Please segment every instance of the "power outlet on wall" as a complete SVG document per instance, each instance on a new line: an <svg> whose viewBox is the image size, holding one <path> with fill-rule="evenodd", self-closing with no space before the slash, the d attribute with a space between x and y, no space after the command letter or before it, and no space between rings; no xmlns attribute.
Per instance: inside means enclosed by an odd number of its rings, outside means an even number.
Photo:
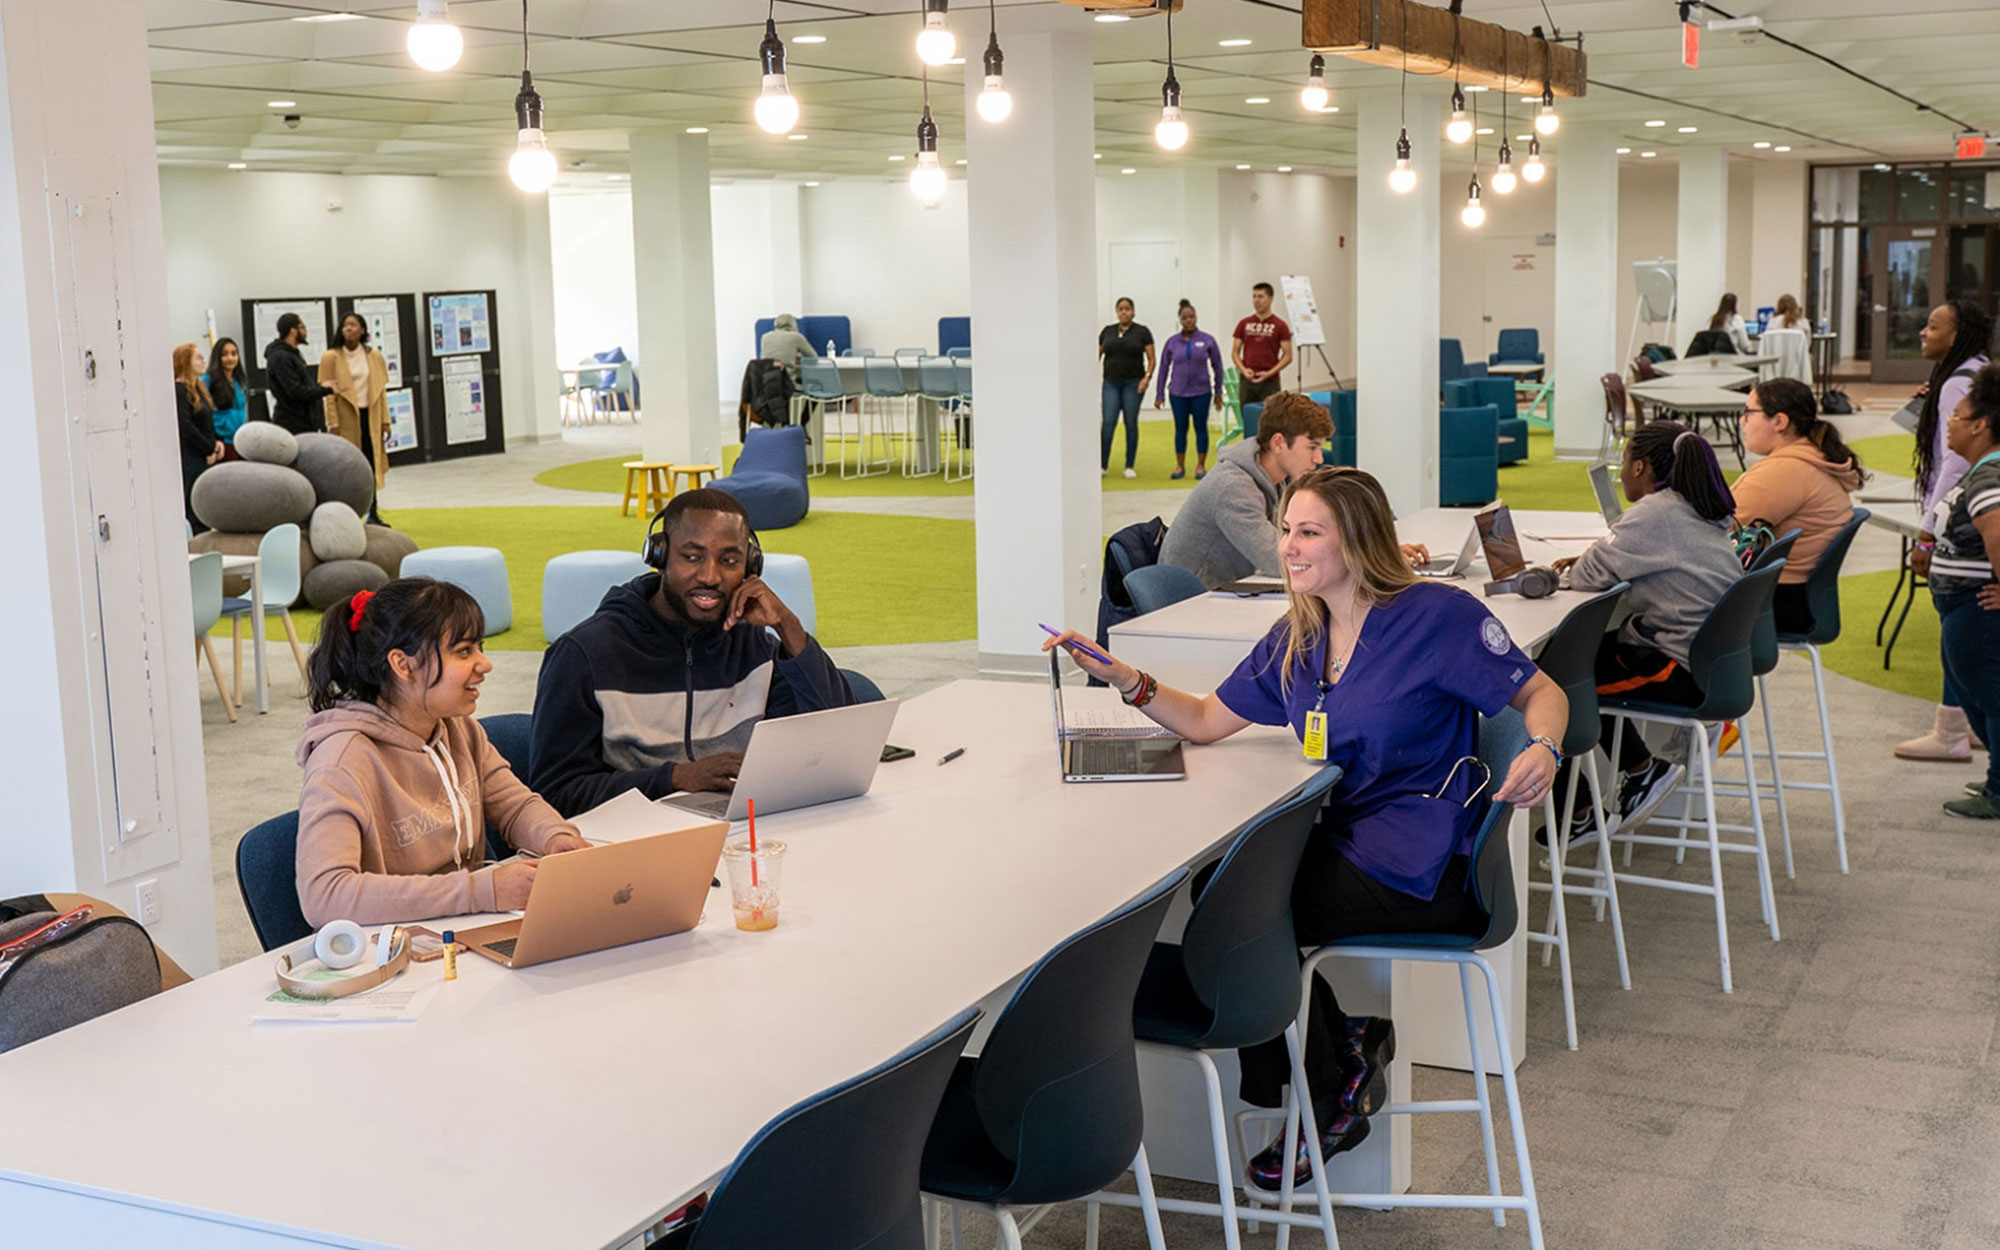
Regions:
<svg viewBox="0 0 2000 1250"><path fill-rule="evenodd" d="M162 920L162 913L159 886L157 879L148 879L137 884L137 917L141 924L149 926L157 924Z"/></svg>

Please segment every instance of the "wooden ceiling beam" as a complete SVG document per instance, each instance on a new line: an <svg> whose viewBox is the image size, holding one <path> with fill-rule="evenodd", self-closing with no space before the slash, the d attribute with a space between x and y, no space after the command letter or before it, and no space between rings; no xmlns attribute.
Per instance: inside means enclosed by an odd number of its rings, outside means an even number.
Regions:
<svg viewBox="0 0 2000 1250"><path fill-rule="evenodd" d="M1182 11L1185 0L1058 0L1058 2L1092 11L1122 11L1134 16L1148 15L1165 11L1170 8L1175 14Z"/></svg>
<svg viewBox="0 0 2000 1250"><path fill-rule="evenodd" d="M1370 64L1437 76L1456 75L1461 83L1526 94L1539 94L1545 82L1557 97L1581 97L1587 90L1587 62L1582 50L1567 44L1553 43L1486 22L1454 16L1447 10L1408 0L1302 0L1302 43L1305 48Z"/></svg>

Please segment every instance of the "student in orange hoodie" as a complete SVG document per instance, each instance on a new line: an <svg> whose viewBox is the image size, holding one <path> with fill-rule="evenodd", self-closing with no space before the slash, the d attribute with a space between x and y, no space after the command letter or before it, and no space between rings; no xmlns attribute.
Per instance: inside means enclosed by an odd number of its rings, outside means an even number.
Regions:
<svg viewBox="0 0 2000 1250"><path fill-rule="evenodd" d="M534 860L485 864L485 827L491 822L515 848L542 856L585 847L578 831L514 775L474 717L480 684L493 667L482 651L484 620L478 604L461 588L427 578L405 578L353 596L326 611L309 667L311 708L297 752L304 772L296 876L303 916L316 927L339 917L371 925L525 907L536 876Z"/></svg>
<svg viewBox="0 0 2000 1250"><path fill-rule="evenodd" d="M1794 379L1776 378L1754 387L1740 420L1744 446L1762 458L1749 466L1732 486L1738 526L1761 524L1777 535L1796 527L1802 531L1782 572L1772 605L1779 632L1804 633L1813 626L1804 584L1837 533L1852 520L1851 492L1859 488L1864 476L1858 460L1833 426L1820 417L1812 388Z"/></svg>

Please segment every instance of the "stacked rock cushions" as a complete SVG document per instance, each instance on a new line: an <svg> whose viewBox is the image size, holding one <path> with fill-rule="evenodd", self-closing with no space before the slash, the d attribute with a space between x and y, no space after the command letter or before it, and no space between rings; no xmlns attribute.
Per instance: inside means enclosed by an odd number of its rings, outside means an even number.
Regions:
<svg viewBox="0 0 2000 1250"><path fill-rule="evenodd" d="M301 535L300 564L305 602L322 609L362 589L374 589L399 574L403 558L417 549L413 541L395 530L362 522L374 499L374 470L360 451L338 435L312 433L296 435L268 421L251 421L240 430L234 443L243 460L212 465L195 482L192 500L195 514L214 531L194 538L189 550L254 555L265 531L288 522L300 525ZM247 579L237 576L224 586L227 595L247 594Z"/></svg>

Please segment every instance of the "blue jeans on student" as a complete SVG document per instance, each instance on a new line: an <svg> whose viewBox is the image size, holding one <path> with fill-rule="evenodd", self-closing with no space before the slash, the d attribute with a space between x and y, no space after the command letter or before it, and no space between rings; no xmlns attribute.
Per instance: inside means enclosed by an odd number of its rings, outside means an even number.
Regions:
<svg viewBox="0 0 2000 1250"><path fill-rule="evenodd" d="M1957 695L1974 735L1989 748L1986 793L2000 800L2000 751L1991 750L2000 734L2000 611L1988 611L1979 606L1977 593L1933 594L1939 616L1946 687Z"/></svg>
<svg viewBox="0 0 2000 1250"><path fill-rule="evenodd" d="M1175 430L1174 442L1176 458L1184 457L1187 447L1189 424L1193 424L1198 457L1206 458L1209 448L1209 427L1208 416L1212 398L1208 393L1192 397L1169 396Z"/></svg>
<svg viewBox="0 0 2000 1250"><path fill-rule="evenodd" d="M1102 419L1100 468L1108 469L1114 432L1122 415L1125 431L1125 466L1128 470L1134 466L1137 446L1141 378L1118 382L1106 379L1102 384Z"/></svg>

